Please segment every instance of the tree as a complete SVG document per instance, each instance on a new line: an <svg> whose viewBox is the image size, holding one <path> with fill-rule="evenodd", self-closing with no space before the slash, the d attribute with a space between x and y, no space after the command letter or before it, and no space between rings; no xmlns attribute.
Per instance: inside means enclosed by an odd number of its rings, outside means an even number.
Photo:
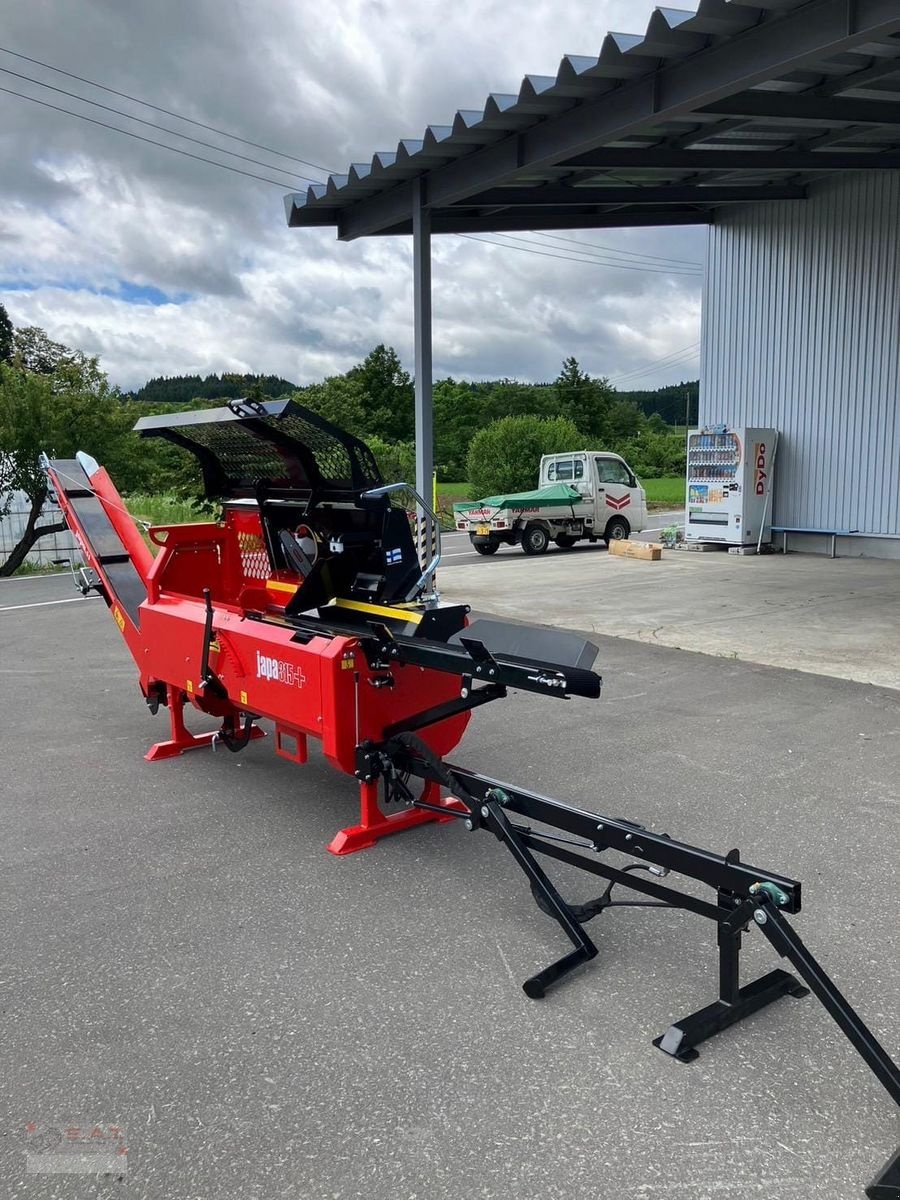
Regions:
<svg viewBox="0 0 900 1200"><path fill-rule="evenodd" d="M472 439L467 458L468 477L472 496L479 497L495 494L531 490L537 483L541 455L576 449L582 439L578 429L568 418L542 418L531 416L505 417L478 431Z"/></svg>
<svg viewBox="0 0 900 1200"><path fill-rule="evenodd" d="M368 428L368 416L366 410L366 399L361 380L348 376L332 376L320 383L313 384L294 393L294 398L299 404L312 410L344 430L358 436L365 434Z"/></svg>
<svg viewBox="0 0 900 1200"><path fill-rule="evenodd" d="M645 420L644 416L633 402L626 400L618 399L610 406L607 418L607 425L606 436L609 441L616 442L634 437L640 432Z"/></svg>
<svg viewBox="0 0 900 1200"><path fill-rule="evenodd" d="M416 467L415 448L414 443L410 442L389 444L375 436L370 436L365 439L375 457L382 475L386 483L408 482L414 484Z"/></svg>
<svg viewBox="0 0 900 1200"><path fill-rule="evenodd" d="M586 438L595 440L603 437L606 433L608 415L613 393L606 381L594 379L582 371L576 359L570 356L564 360L560 373L553 385L557 412L573 421Z"/></svg>
<svg viewBox="0 0 900 1200"><path fill-rule="evenodd" d="M14 330L11 361L21 369L43 375L52 374L66 359L85 360L85 356L68 348L62 344L54 341L40 327L22 327Z"/></svg>
<svg viewBox="0 0 900 1200"><path fill-rule="evenodd" d="M518 416L531 415L543 417L551 417L560 415L555 394L552 388L545 384L532 384L510 379L503 379L478 386L483 399L483 418L479 424L484 425L507 416Z"/></svg>
<svg viewBox="0 0 900 1200"><path fill-rule="evenodd" d="M0 363L8 361L12 357L13 347L14 331L12 323L4 306L0 303Z"/></svg>
<svg viewBox="0 0 900 1200"><path fill-rule="evenodd" d="M435 454L435 461L439 479L457 481L465 477L468 447L475 431L485 423L483 398L475 384L446 379L435 383L433 391Z"/></svg>
<svg viewBox="0 0 900 1200"><path fill-rule="evenodd" d="M63 524L38 524L48 493L48 482L38 462L42 451L53 457L73 457L77 449L85 448L111 469L123 491L142 481L147 455L138 451L137 440L129 437L134 411L111 389L95 358L90 358L52 342L38 329L28 341L36 356L30 360L47 366L51 355L57 358L53 371L25 370L16 354L12 363L0 364L0 493L8 510L14 492L23 492L29 503L29 514L22 537L0 568L0 577L15 573L39 537L64 529Z"/></svg>
<svg viewBox="0 0 900 1200"><path fill-rule="evenodd" d="M387 442L412 440L414 433L414 409L412 380L404 369L395 350L380 343L363 362L349 371L346 378L361 385L365 415L366 432L382 438Z"/></svg>

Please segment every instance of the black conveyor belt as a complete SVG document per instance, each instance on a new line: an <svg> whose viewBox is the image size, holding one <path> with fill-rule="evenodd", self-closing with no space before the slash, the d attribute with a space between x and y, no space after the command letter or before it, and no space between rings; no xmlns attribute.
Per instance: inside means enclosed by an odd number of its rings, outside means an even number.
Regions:
<svg viewBox="0 0 900 1200"><path fill-rule="evenodd" d="M101 502L92 492L90 482L78 460L51 460L50 465L58 488L64 492L82 536L96 556L106 588L128 614L135 625L139 627L139 606L147 595L146 588L131 559L102 506Z"/></svg>

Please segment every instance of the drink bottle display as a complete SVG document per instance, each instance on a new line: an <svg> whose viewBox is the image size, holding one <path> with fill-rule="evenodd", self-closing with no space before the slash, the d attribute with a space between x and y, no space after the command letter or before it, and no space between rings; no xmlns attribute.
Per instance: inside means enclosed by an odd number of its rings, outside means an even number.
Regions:
<svg viewBox="0 0 900 1200"><path fill-rule="evenodd" d="M772 469L778 433L773 429L755 428L732 428L725 425L712 425L688 431L685 530L685 541L704 541L731 544L756 544L763 526L763 541L771 540L772 502Z"/></svg>

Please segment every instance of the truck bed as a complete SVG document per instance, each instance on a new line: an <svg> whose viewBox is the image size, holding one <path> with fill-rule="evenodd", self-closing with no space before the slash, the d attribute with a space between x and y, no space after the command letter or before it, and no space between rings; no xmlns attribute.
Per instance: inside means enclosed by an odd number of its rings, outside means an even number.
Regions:
<svg viewBox="0 0 900 1200"><path fill-rule="evenodd" d="M570 508L574 505L584 503L585 499L579 492L565 484L560 483L531 491L491 496L472 502L454 503L453 508L455 513L465 517L473 510L493 509L498 512L507 509L520 510L544 508Z"/></svg>

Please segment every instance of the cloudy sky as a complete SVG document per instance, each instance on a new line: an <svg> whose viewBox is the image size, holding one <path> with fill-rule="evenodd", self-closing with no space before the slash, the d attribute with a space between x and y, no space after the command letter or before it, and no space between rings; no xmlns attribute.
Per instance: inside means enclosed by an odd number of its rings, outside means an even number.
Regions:
<svg viewBox="0 0 900 1200"><path fill-rule="evenodd" d="M596 54L606 30L642 31L653 6L644 0L536 0L519 10L494 0L420 0L415 6L402 0L244 0L229 4L192 0L6 0L0 46L0 240L0 297L15 325L39 324L58 340L99 355L113 382L130 389L154 375L235 371L276 373L303 383L346 370L380 341L395 345L408 366L412 359L411 248L406 238L337 243L333 231L287 229L282 197L292 190L421 132L428 123L449 123L456 108L481 108L488 92L516 92L524 73L555 74L563 53ZM549 379L567 354L574 354L588 370L643 387L696 377L700 300L699 275L660 273L655 258L703 261L705 229L569 232L587 245L583 262L578 248L535 234L493 238L494 246L447 235L434 240L435 376ZM11 50L270 148L274 153L238 143L15 56ZM57 111L64 108L266 178L250 179ZM123 112L222 148L215 151L126 118ZM604 265L598 246L656 258L619 257L625 270ZM667 356L672 365L640 371Z"/></svg>

